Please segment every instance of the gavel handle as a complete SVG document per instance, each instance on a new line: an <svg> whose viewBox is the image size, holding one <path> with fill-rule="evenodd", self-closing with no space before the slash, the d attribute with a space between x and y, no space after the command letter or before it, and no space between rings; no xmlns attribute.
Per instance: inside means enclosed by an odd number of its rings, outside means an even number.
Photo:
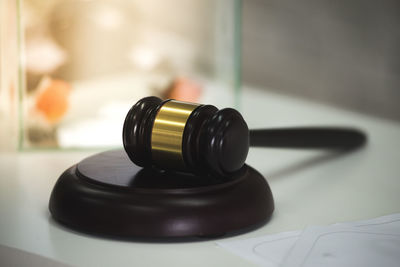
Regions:
<svg viewBox="0 0 400 267"><path fill-rule="evenodd" d="M366 134L359 130L350 128L332 127L298 127L294 128L264 129L256 129L250 130L250 146L257 147L295 148L306 149L338 149L342 150L353 149L363 146L366 142L367 138Z"/></svg>

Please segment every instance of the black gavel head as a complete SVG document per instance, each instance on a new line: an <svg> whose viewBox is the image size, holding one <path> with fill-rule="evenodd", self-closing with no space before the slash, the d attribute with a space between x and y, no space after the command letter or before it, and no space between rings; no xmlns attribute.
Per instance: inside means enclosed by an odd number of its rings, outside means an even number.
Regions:
<svg viewBox="0 0 400 267"><path fill-rule="evenodd" d="M249 131L246 123L239 112L230 108L218 110L214 105L202 105L172 100L163 101L156 97L147 97L138 101L129 111L125 119L123 130L123 142L125 150L132 161L136 164L143 167L155 166L163 169L199 173L207 173L225 177L231 175L243 166L249 149Z"/></svg>

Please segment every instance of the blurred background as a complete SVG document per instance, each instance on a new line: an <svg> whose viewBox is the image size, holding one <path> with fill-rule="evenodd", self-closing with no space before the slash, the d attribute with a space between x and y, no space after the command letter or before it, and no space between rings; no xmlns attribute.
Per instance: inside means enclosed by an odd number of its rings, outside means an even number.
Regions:
<svg viewBox="0 0 400 267"><path fill-rule="evenodd" d="M269 90L303 97L372 115L400 121L400 1L392 0L371 1L367 0L339 0L335 1L323 0L251 0L243 2L243 83L250 83Z"/></svg>
<svg viewBox="0 0 400 267"><path fill-rule="evenodd" d="M400 2L393 0L372 1L284 0L210 0L196 1L174 0L165 1L115 0L2 0L1 4L0 81L1 147L28 149L51 148L76 149L120 145L122 123L127 111L139 98L150 95L240 108L241 84L261 90L296 96L387 119L400 121L400 109L397 103L400 98Z"/></svg>

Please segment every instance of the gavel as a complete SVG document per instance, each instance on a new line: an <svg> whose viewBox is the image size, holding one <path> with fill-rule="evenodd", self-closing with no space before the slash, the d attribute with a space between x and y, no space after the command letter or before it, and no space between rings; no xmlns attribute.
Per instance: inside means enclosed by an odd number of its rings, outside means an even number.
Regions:
<svg viewBox="0 0 400 267"><path fill-rule="evenodd" d="M169 170L183 172L208 174L220 177L229 177L242 168L245 162L250 146L267 147L298 148L314 148L347 150L356 148L364 144L366 140L365 134L357 129L334 127L311 127L249 130L247 125L241 114L237 110L230 108L219 109L212 105L204 105L168 99L164 101L157 97L144 97L131 107L125 119L123 127L123 142L124 148L131 161L142 167L156 167L162 170Z"/></svg>

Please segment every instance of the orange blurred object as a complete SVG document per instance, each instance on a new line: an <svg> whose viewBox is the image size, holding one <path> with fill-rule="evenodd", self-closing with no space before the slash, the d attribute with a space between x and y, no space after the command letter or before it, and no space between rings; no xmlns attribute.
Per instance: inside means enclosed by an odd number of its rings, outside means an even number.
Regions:
<svg viewBox="0 0 400 267"><path fill-rule="evenodd" d="M42 113L48 121L53 124L57 122L64 116L68 109L68 100L71 88L71 87L67 82L60 80L50 80L39 94L36 99L36 109Z"/></svg>
<svg viewBox="0 0 400 267"><path fill-rule="evenodd" d="M194 102L198 102L199 99L201 95L202 90L201 86L196 83L193 81L187 78L181 77L177 77L172 83L166 94L166 98L170 99L174 99L183 101Z"/></svg>

